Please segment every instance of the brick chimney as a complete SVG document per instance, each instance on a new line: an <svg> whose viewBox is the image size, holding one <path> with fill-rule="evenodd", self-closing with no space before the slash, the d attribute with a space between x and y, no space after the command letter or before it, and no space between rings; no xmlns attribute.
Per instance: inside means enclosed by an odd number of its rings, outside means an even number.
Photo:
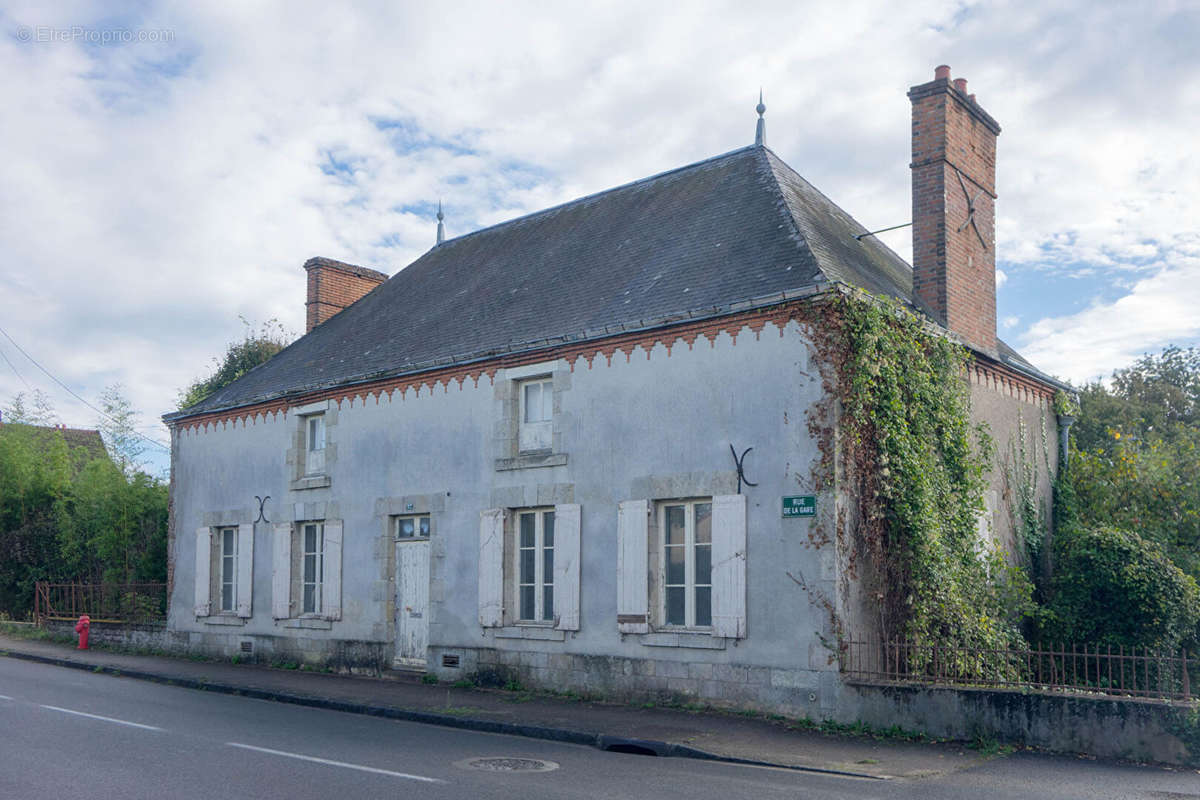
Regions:
<svg viewBox="0 0 1200 800"><path fill-rule="evenodd" d="M1000 126L967 92L967 80L960 78L951 81L950 66L936 67L934 81L912 87L907 94L912 103L912 182L914 294L922 300L938 322L975 348L989 354L996 353L995 218L995 153Z"/></svg>
<svg viewBox="0 0 1200 800"><path fill-rule="evenodd" d="M321 257L314 257L305 262L304 267L307 272L306 333L310 331L364 296L387 279L387 275L374 270Z"/></svg>

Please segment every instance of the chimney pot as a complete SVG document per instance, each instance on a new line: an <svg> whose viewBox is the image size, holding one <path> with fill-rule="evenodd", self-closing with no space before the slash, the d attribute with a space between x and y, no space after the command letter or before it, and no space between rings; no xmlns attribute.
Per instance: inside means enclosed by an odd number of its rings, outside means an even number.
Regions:
<svg viewBox="0 0 1200 800"><path fill-rule="evenodd" d="M935 80L944 79L949 79L951 75L951 68L947 65L940 65L935 68Z"/></svg>
<svg viewBox="0 0 1200 800"><path fill-rule="evenodd" d="M967 80L964 78L956 78L953 82L955 88L960 92L966 94L967 84Z"/></svg>
<svg viewBox="0 0 1200 800"><path fill-rule="evenodd" d="M972 93L968 95L968 100L973 104L977 102L976 99L976 94Z"/></svg>

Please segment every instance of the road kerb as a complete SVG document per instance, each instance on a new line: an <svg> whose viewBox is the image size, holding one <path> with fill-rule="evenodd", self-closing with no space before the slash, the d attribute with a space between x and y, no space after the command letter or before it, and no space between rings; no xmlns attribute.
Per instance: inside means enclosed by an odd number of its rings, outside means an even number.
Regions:
<svg viewBox="0 0 1200 800"><path fill-rule="evenodd" d="M373 705L250 687L74 660L8 649L0 651L0 656L57 666L187 688L316 708L481 732L503 734L593 747L610 751L615 743L634 743L661 756L693 759L748 766L765 767L867 780L891 780L890 776L835 769L756 760L718 754L681 744L654 740L631 740L627 738L531 724L505 722L387 706Z"/></svg>

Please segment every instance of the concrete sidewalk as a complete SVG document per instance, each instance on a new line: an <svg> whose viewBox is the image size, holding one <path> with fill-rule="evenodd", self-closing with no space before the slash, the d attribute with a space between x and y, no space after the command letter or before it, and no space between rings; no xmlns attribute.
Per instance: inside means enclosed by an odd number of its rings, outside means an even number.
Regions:
<svg viewBox="0 0 1200 800"><path fill-rule="evenodd" d="M759 717L573 700L533 693L429 685L416 681L414 676L398 673L380 679L168 657L124 654L100 650L78 651L70 645L0 635L0 655L188 687L336 710L477 730L565 741L608 749L637 748L662 755L749 762L781 767L834 772L881 778L922 778L971 767L989 758L958 743L922 743L830 735Z"/></svg>

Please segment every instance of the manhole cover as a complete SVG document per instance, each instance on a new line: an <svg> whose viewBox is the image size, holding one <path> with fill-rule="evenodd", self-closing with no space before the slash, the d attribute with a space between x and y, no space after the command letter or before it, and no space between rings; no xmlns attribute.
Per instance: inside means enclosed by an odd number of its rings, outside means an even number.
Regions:
<svg viewBox="0 0 1200 800"><path fill-rule="evenodd" d="M551 761L513 757L487 757L485 758L476 758L458 762L459 766L486 771L501 772L545 772L558 769L559 765Z"/></svg>

